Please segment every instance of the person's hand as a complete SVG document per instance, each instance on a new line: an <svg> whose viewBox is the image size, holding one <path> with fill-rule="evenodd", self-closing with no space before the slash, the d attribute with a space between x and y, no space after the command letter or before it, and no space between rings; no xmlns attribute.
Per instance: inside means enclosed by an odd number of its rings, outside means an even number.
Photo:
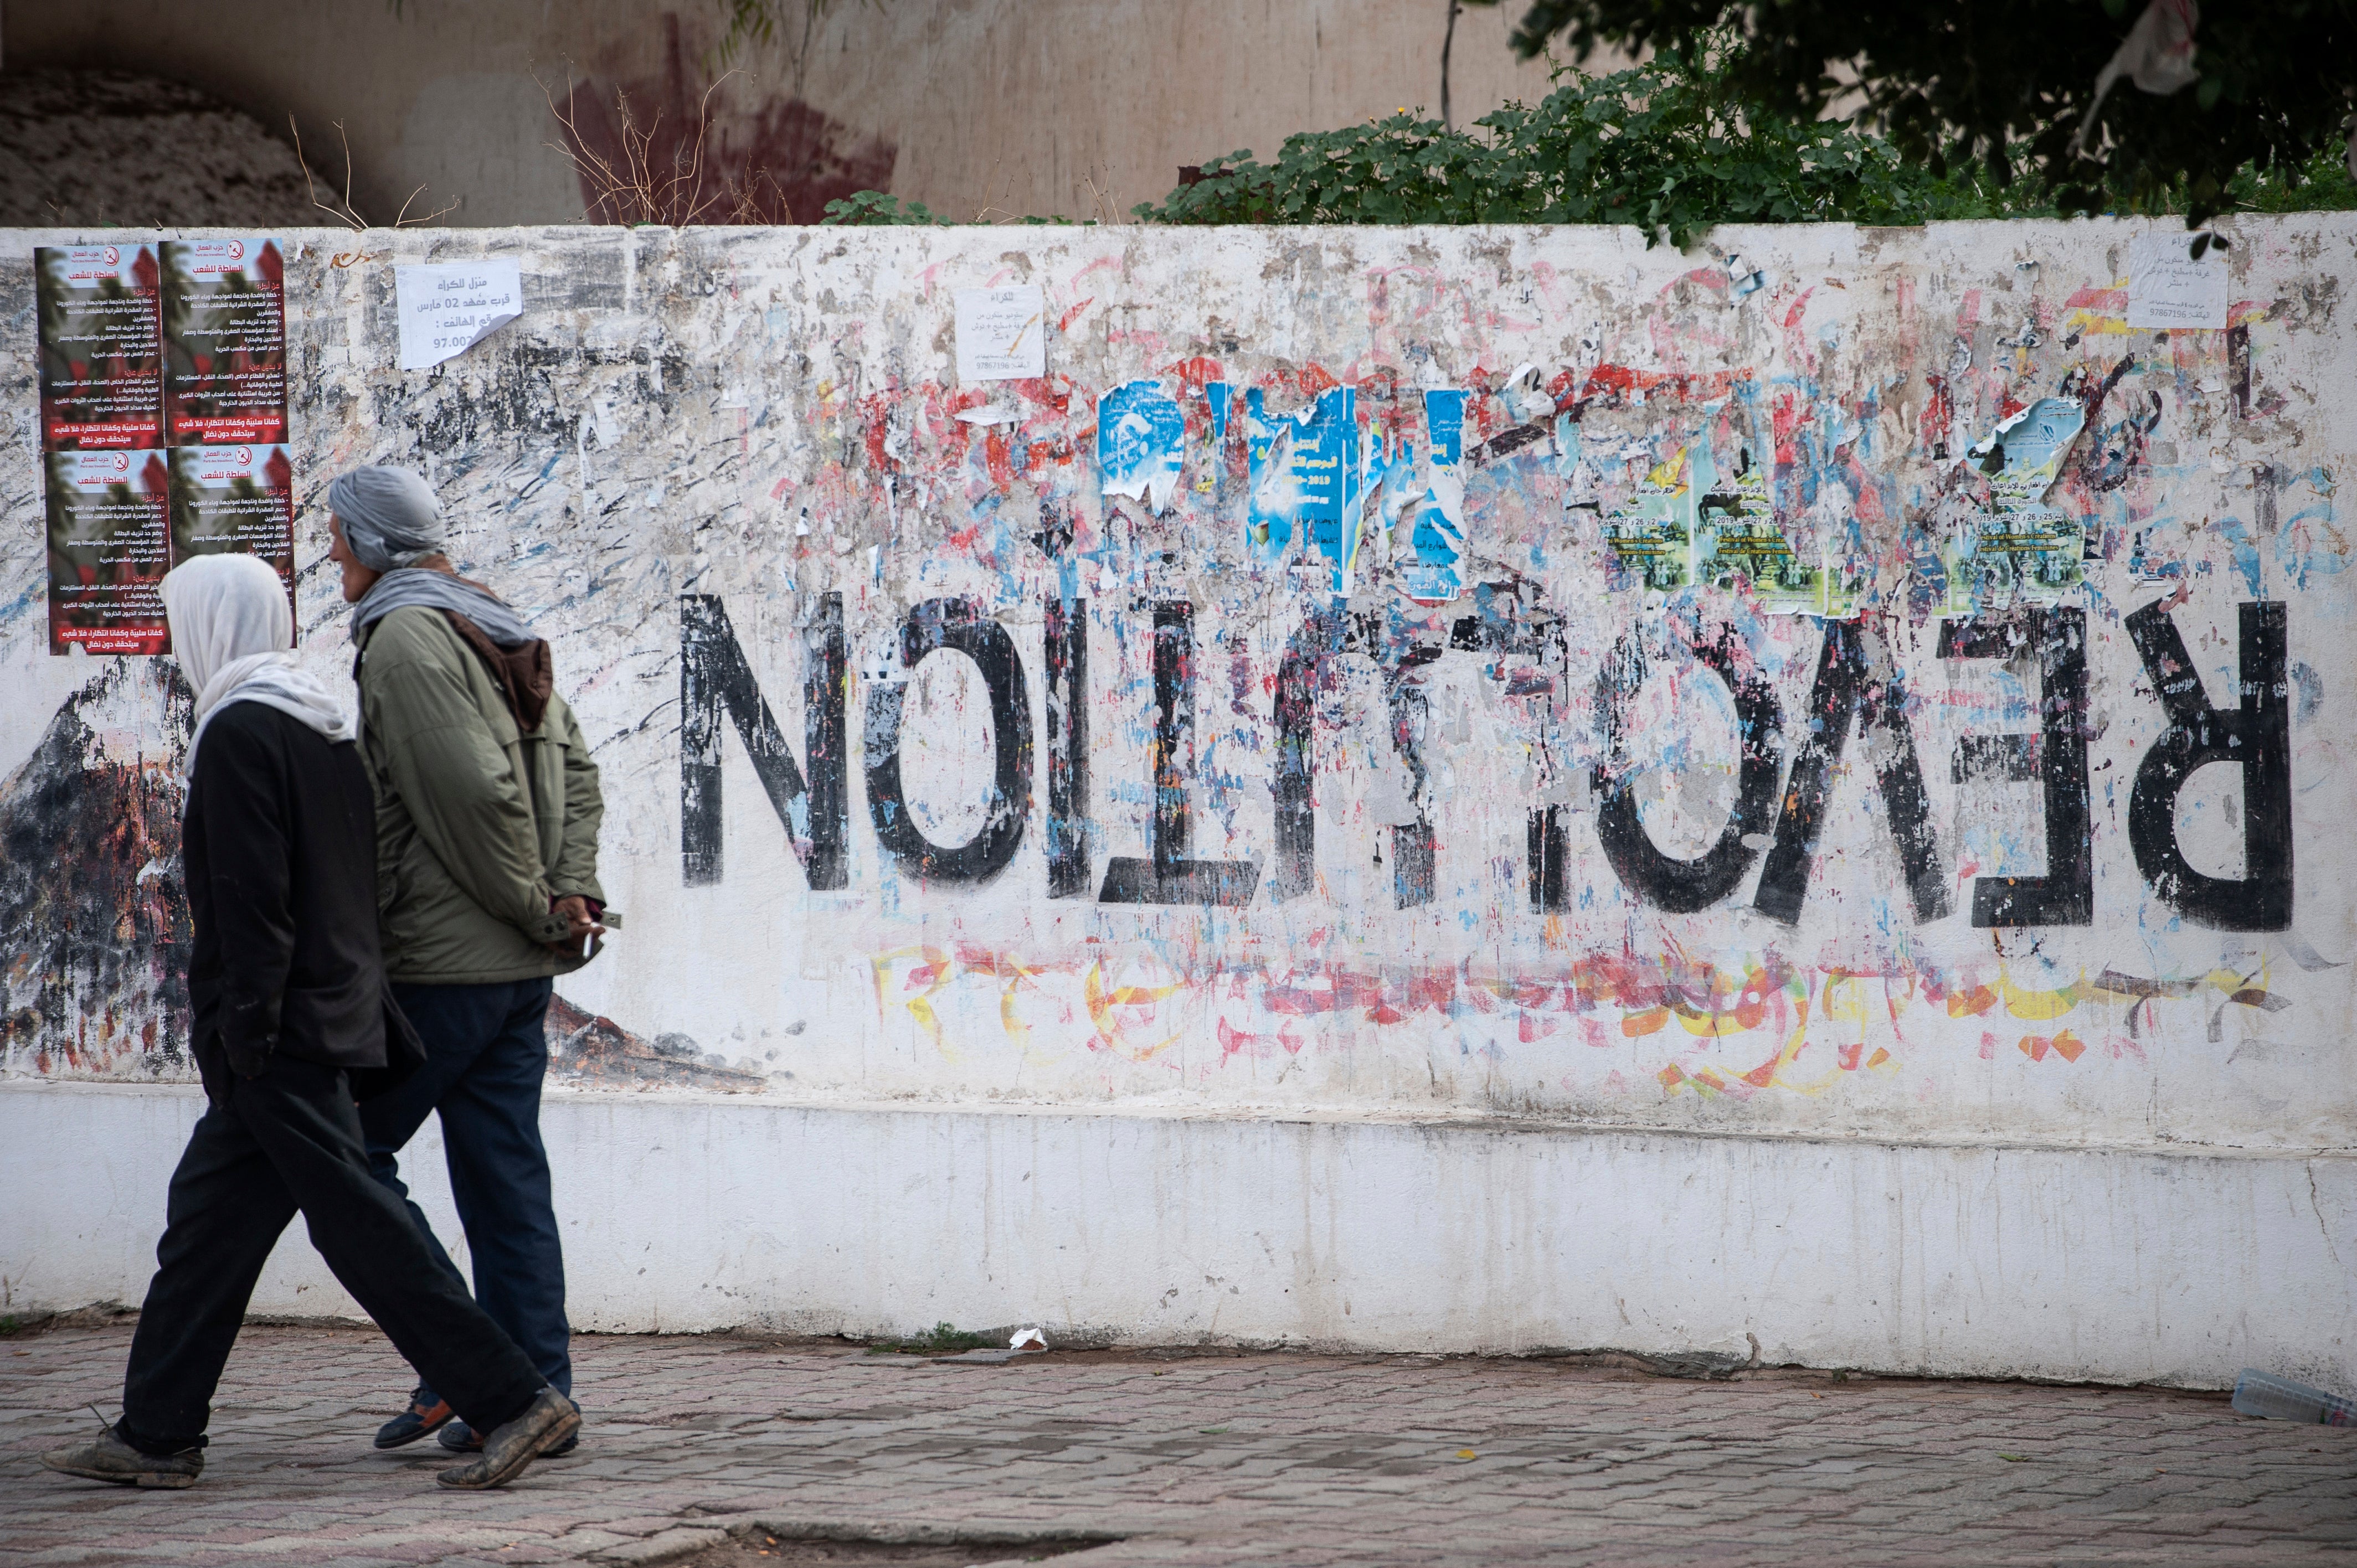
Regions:
<svg viewBox="0 0 2357 1568"><path fill-rule="evenodd" d="M554 950L568 957L581 957L585 941L603 935L606 929L590 912L587 897L579 895L570 895L555 899L553 911L566 918L568 934L563 940L550 944Z"/></svg>

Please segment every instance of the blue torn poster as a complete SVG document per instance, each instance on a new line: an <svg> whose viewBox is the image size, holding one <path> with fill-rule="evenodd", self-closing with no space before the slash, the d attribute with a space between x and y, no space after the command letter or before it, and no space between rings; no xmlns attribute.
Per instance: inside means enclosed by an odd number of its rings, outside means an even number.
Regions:
<svg viewBox="0 0 2357 1568"><path fill-rule="evenodd" d="M1122 496L1141 501L1156 512L1168 512L1179 480L1185 439L1184 416L1179 407L1154 380L1137 380L1105 392L1097 407L1097 443L1102 492L1108 496Z"/></svg>
<svg viewBox="0 0 2357 1568"><path fill-rule="evenodd" d="M2044 497L2059 477L2061 463L2084 424L2084 408L2072 398L2044 398L1998 424L1989 437L1969 449L1969 460L1990 478L1990 503L1951 534L1945 551L1948 614L1969 615L2023 606L2055 604L2083 582L2086 532L2083 520L2044 505Z"/></svg>
<svg viewBox="0 0 2357 1568"><path fill-rule="evenodd" d="M1246 433L1252 487L1247 520L1247 545L1260 561L1277 561L1291 553L1297 531L1331 565L1331 593L1347 597L1361 537L1359 523L1361 475L1355 389L1344 387L1326 390L1303 414L1268 416L1262 389L1247 390Z"/></svg>
<svg viewBox="0 0 2357 1568"><path fill-rule="evenodd" d="M1232 387L1224 381L1206 382L1203 393L1208 411L1208 434L1198 453L1197 476L1192 485L1195 491L1217 508L1226 499L1227 439L1232 404Z"/></svg>
<svg viewBox="0 0 2357 1568"><path fill-rule="evenodd" d="M1427 483L1422 498L1409 507L1408 549L1399 566L1401 593L1414 603L1430 607L1448 604L1464 593L1461 566L1466 542L1462 436L1465 410L1471 393L1460 389L1426 390L1424 398L1428 443Z"/></svg>

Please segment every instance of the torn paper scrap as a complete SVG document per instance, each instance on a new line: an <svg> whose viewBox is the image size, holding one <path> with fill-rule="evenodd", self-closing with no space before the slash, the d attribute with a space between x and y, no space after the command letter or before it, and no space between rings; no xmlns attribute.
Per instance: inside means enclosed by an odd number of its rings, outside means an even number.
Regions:
<svg viewBox="0 0 2357 1568"><path fill-rule="evenodd" d="M1409 520L1406 556L1401 566L1399 578L1402 595L1416 605L1431 607L1450 603L1464 591L1459 569L1466 540L1464 501L1463 427L1469 393L1462 389L1435 388L1423 392L1427 436L1426 484L1421 499L1405 510Z"/></svg>
<svg viewBox="0 0 2357 1568"><path fill-rule="evenodd" d="M425 369L456 357L522 315L520 263L512 259L395 267L395 286L399 332L399 365L404 370Z"/></svg>
<svg viewBox="0 0 2357 1568"><path fill-rule="evenodd" d="M2227 325L2229 272L2226 253L2213 244L2198 261L2190 255L2190 236L2182 231L2164 230L2131 238L2127 320L2129 328L2223 329Z"/></svg>
<svg viewBox="0 0 2357 1568"><path fill-rule="evenodd" d="M1046 306L1043 289L1036 285L958 291L955 296L955 333L958 379L963 381L1037 378L1045 375Z"/></svg>
<svg viewBox="0 0 2357 1568"><path fill-rule="evenodd" d="M1019 1329L1009 1338L1008 1349L1015 1351L1045 1351L1049 1348L1043 1332L1035 1326Z"/></svg>
<svg viewBox="0 0 2357 1568"><path fill-rule="evenodd" d="M1707 489L1714 473L1707 446L1682 449L1652 467L1620 508L1602 521L1601 532L1608 588L1616 591L1637 589L1666 595L1688 586L1693 579L1693 548L1697 517L1696 485Z"/></svg>
<svg viewBox="0 0 2357 1568"><path fill-rule="evenodd" d="M2046 397L1996 424L1991 435L1969 448L1970 460L1990 476L1990 501L1952 532L1943 555L1948 588L1947 611L1956 615L1994 613L2025 605L2054 605L2083 584L2087 532L2085 518L2045 505L2045 497L2059 477L2062 464L2085 424L2084 407L2074 399Z"/></svg>
<svg viewBox="0 0 2357 1568"><path fill-rule="evenodd" d="M1133 381L1106 392L1098 404L1098 454L1103 494L1137 499L1157 513L1168 511L1179 479L1185 435L1184 416L1178 403L1165 393L1156 380Z"/></svg>

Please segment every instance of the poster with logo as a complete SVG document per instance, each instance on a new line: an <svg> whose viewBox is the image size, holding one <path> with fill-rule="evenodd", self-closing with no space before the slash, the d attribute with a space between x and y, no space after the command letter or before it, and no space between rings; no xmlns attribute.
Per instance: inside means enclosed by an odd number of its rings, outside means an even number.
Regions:
<svg viewBox="0 0 2357 1568"><path fill-rule="evenodd" d="M173 564L205 553L246 553L269 562L285 582L291 609L294 603L292 531L293 499L291 455L284 444L242 444L233 446L175 447L170 454L170 547Z"/></svg>
<svg viewBox="0 0 2357 1568"><path fill-rule="evenodd" d="M35 264L43 451L47 453L97 449L152 450L163 445L158 257L154 243L36 247Z"/></svg>
<svg viewBox="0 0 2357 1568"><path fill-rule="evenodd" d="M172 565L192 554L239 549L267 559L292 588L292 483L285 377L285 245L275 238L229 238L36 248L43 481L48 540L52 653L167 653L170 641L156 585Z"/></svg>
<svg viewBox="0 0 2357 1568"><path fill-rule="evenodd" d="M43 456L49 577L50 650L61 654L77 648L92 654L152 654L170 651L158 585L170 565L168 453L161 449L117 449L53 451Z"/></svg>
<svg viewBox="0 0 2357 1568"><path fill-rule="evenodd" d="M167 242L162 245L165 414L169 445L204 446L284 442L287 433L283 251L275 239L242 237Z"/></svg>

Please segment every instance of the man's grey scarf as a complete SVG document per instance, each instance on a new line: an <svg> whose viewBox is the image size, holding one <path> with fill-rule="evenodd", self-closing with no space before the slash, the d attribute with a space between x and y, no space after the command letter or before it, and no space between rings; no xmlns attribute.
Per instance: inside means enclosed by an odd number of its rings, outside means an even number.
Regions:
<svg viewBox="0 0 2357 1568"><path fill-rule="evenodd" d="M386 572L353 608L353 635L356 642L366 629L394 609L414 607L453 611L475 624L497 647L514 648L538 639L512 608L489 590L445 572L425 567L406 567Z"/></svg>

